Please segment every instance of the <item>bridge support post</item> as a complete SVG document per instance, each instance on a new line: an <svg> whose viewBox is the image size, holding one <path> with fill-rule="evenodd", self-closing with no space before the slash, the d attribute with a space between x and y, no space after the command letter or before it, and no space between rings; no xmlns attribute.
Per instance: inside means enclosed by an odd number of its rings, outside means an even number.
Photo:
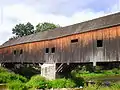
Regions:
<svg viewBox="0 0 120 90"><path fill-rule="evenodd" d="M56 77L56 64L45 64L41 65L41 76L43 76L48 79L51 80L51 79L55 79Z"/></svg>
<svg viewBox="0 0 120 90"><path fill-rule="evenodd" d="M93 61L93 65L95 68L96 64L96 61Z"/></svg>
<svg viewBox="0 0 120 90"><path fill-rule="evenodd" d="M2 63L0 63L0 67L2 67Z"/></svg>

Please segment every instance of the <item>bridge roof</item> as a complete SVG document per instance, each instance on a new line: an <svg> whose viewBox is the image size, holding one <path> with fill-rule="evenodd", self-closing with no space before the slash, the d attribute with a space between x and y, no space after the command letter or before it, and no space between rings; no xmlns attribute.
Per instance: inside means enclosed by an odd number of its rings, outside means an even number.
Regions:
<svg viewBox="0 0 120 90"><path fill-rule="evenodd" d="M115 26L120 25L120 12L118 13L117 13L109 15L102 17L87 21L80 23L79 23L72 25L64 27L60 27L52 30L41 32L26 36L21 37L11 40L10 40L6 42L2 45L1 46L0 48L11 46L19 44L27 43L32 42L44 40L48 40L58 38L65 36L71 35L74 34L81 33L89 31L91 31L104 28Z"/></svg>

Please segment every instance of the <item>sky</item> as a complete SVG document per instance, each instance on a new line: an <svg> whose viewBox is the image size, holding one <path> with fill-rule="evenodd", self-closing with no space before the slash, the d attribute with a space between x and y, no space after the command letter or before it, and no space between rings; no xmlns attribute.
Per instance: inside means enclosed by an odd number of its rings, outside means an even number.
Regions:
<svg viewBox="0 0 120 90"><path fill-rule="evenodd" d="M2 44L6 41L11 37L13 36L12 32L12 28L14 28L16 24L22 23L27 24L25 23L29 22L35 26L39 23L46 22L55 23L53 24L58 24L61 26L67 26L72 24L79 23L84 21L89 20L106 15L113 13L119 12L120 10L120 1L118 0L0 0L0 44Z"/></svg>

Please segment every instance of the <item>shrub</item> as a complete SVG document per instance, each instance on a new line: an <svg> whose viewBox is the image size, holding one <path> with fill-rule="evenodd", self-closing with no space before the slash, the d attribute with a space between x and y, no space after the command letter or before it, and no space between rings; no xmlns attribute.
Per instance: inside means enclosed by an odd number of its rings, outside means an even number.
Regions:
<svg viewBox="0 0 120 90"><path fill-rule="evenodd" d="M30 81L26 83L26 85L29 89L30 88L43 89L47 87L47 80L43 77L39 75L36 75L30 78L32 79L28 80Z"/></svg>
<svg viewBox="0 0 120 90"><path fill-rule="evenodd" d="M13 81L7 84L8 89L11 90L27 90L26 86L25 85L25 84L18 80L14 81Z"/></svg>
<svg viewBox="0 0 120 90"><path fill-rule="evenodd" d="M61 78L63 79L60 79L52 80L51 83L52 86L50 87L55 88L72 88L76 86L76 84L74 83L75 82L69 79Z"/></svg>
<svg viewBox="0 0 120 90"><path fill-rule="evenodd" d="M6 83L10 81L9 77L9 73L5 72L7 73L2 73L4 72L0 73L0 83Z"/></svg>
<svg viewBox="0 0 120 90"><path fill-rule="evenodd" d="M102 72L107 75L114 75L115 73L114 74L112 70L106 70Z"/></svg>
<svg viewBox="0 0 120 90"><path fill-rule="evenodd" d="M77 87L84 86L84 78L80 77L72 77L72 80L75 82L76 86Z"/></svg>
<svg viewBox="0 0 120 90"><path fill-rule="evenodd" d="M11 73L10 75L10 79L13 80L20 80L22 82L27 82L27 79L26 78L22 76L17 74Z"/></svg>
<svg viewBox="0 0 120 90"><path fill-rule="evenodd" d="M95 73L102 73L102 67L100 66L96 66L95 69Z"/></svg>
<svg viewBox="0 0 120 90"><path fill-rule="evenodd" d="M52 88L52 81L47 81L47 85L46 88L48 89Z"/></svg>
<svg viewBox="0 0 120 90"><path fill-rule="evenodd" d="M66 88L72 88L76 86L75 82L73 80L69 79L67 79L65 85Z"/></svg>
<svg viewBox="0 0 120 90"><path fill-rule="evenodd" d="M3 72L8 72L8 70L6 68L0 67L0 73Z"/></svg>
<svg viewBox="0 0 120 90"><path fill-rule="evenodd" d="M116 88L120 89L120 81L112 83L111 88Z"/></svg>
<svg viewBox="0 0 120 90"><path fill-rule="evenodd" d="M90 64L86 65L86 71L89 71L90 73L94 72L94 69L93 64Z"/></svg>
<svg viewBox="0 0 120 90"><path fill-rule="evenodd" d="M15 80L18 80L22 82L26 82L28 80L26 78L17 74L7 72L3 72L1 73L0 74L0 83L6 83L11 82Z"/></svg>
<svg viewBox="0 0 120 90"><path fill-rule="evenodd" d="M65 88L65 85L66 79L55 79L57 80L53 80L51 81L52 87L53 88Z"/></svg>
<svg viewBox="0 0 120 90"><path fill-rule="evenodd" d="M113 70L112 68L112 72L116 74L120 74L120 70L116 68L114 68Z"/></svg>

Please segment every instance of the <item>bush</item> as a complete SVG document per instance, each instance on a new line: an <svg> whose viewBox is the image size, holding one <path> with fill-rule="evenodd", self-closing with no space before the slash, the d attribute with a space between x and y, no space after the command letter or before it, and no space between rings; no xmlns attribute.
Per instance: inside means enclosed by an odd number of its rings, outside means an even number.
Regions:
<svg viewBox="0 0 120 90"><path fill-rule="evenodd" d="M18 80L14 81L13 81L7 84L8 89L11 90L27 90L26 86L25 85L25 84Z"/></svg>
<svg viewBox="0 0 120 90"><path fill-rule="evenodd" d="M107 75L114 75L115 73L114 74L112 70L106 70L102 72Z"/></svg>
<svg viewBox="0 0 120 90"><path fill-rule="evenodd" d="M116 68L114 68L113 70L112 68L112 72L116 74L120 74L120 70Z"/></svg>
<svg viewBox="0 0 120 90"><path fill-rule="evenodd" d="M112 83L111 88L116 89L114 90L119 89L120 89L120 81Z"/></svg>
<svg viewBox="0 0 120 90"><path fill-rule="evenodd" d="M6 68L0 67L0 73L3 72L8 72L8 70Z"/></svg>
<svg viewBox="0 0 120 90"><path fill-rule="evenodd" d="M22 82L26 82L28 80L26 78L17 74L7 72L3 72L1 73L0 74L0 83L6 83L11 82L15 80L18 80Z"/></svg>
<svg viewBox="0 0 120 90"><path fill-rule="evenodd" d="M76 85L74 81L70 79L67 79L65 85L66 88L74 88Z"/></svg>
<svg viewBox="0 0 120 90"><path fill-rule="evenodd" d="M95 73L102 73L102 67L100 66L96 66L95 69Z"/></svg>
<svg viewBox="0 0 120 90"><path fill-rule="evenodd" d="M84 86L84 78L80 77L72 77L72 80L75 82L76 86L77 87Z"/></svg>
<svg viewBox="0 0 120 90"><path fill-rule="evenodd" d="M55 88L72 88L76 86L76 84L74 83L75 82L69 79L61 78L63 79L60 79L52 80L51 83L52 86L50 87Z"/></svg>
<svg viewBox="0 0 120 90"><path fill-rule="evenodd" d="M30 81L26 83L26 85L29 89L30 88L43 89L47 87L47 80L43 77L39 75L36 75L30 78L32 79L28 80Z"/></svg>

